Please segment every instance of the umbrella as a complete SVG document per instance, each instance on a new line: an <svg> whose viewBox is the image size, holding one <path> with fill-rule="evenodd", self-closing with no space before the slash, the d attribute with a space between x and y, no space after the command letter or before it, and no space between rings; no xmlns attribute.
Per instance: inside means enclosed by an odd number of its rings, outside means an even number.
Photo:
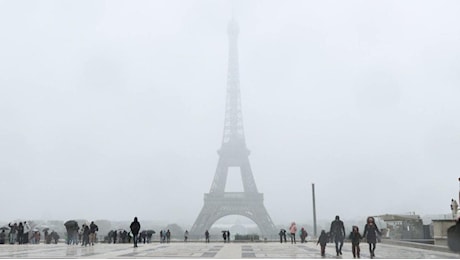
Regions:
<svg viewBox="0 0 460 260"><path fill-rule="evenodd" d="M156 233L154 230L146 230L147 235L152 235Z"/></svg>
<svg viewBox="0 0 460 260"><path fill-rule="evenodd" d="M45 232L49 230L51 228L48 227L46 227L41 230L44 232Z"/></svg>
<svg viewBox="0 0 460 260"><path fill-rule="evenodd" d="M78 226L78 222L74 220L69 220L65 222L64 225L66 228L69 228Z"/></svg>
<svg viewBox="0 0 460 260"><path fill-rule="evenodd" d="M0 227L0 230L10 230L10 228L6 226L2 226L4 227Z"/></svg>

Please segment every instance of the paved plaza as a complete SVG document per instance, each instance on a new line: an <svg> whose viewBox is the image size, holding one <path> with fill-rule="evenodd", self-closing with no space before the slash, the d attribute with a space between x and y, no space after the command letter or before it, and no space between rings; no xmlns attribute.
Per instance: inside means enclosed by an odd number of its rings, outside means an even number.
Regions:
<svg viewBox="0 0 460 260"><path fill-rule="evenodd" d="M49 245L45 244L33 245L0 245L0 258L230 258L234 259L247 258L321 258L319 246L311 242L304 244L283 244L271 242L269 243L233 243L227 244L215 242L216 243L178 243L162 244L158 243L144 244L139 244L138 249L129 244L97 244L91 247L85 247L74 245L69 246L65 244ZM460 258L459 254L436 251L384 244L378 244L376 251L376 258L384 259L385 258L441 258L445 259L450 258ZM346 243L343 249L343 255L338 257L335 254L334 244L328 244L325 258L339 258L348 259L352 258L351 245ZM370 258L367 249L367 244L361 244L361 258Z"/></svg>

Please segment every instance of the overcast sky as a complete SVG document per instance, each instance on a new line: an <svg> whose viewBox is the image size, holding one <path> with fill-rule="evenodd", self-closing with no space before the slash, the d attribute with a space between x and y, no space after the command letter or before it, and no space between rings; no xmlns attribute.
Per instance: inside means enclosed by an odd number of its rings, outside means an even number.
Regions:
<svg viewBox="0 0 460 260"><path fill-rule="evenodd" d="M130 220L134 216L144 219L193 224L203 205L203 194L209 192L216 168L223 133L228 53L227 24L233 14L231 1L197 0L119 1L0 1L0 159L2 220L23 219L68 219L72 218ZM460 169L460 1L340 1L248 0L233 2L234 15L240 26L239 42L240 81L245 134L253 172L259 191L264 193L265 205L275 224L288 224L293 220L306 223L312 220L311 183L316 185L317 213L319 219L348 218L388 213L448 214L451 198L458 198ZM234 174L229 177L228 191L241 191L241 179Z"/></svg>

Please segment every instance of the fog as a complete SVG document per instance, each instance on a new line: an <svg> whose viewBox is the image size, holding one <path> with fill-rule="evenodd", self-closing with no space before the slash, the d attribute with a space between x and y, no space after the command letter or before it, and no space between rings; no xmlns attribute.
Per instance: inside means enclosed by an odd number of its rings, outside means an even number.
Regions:
<svg viewBox="0 0 460 260"><path fill-rule="evenodd" d="M242 105L246 142L251 153L249 158L258 190L264 194L264 204L275 224L288 224L293 220L307 224L313 220L311 185L315 183L318 219L349 218L389 213L448 214L451 198L457 198L459 189L460 121L460 2L456 1L215 1L211 0L103 1L11 1L0 1L0 159L2 220L22 219L96 219L129 220L135 215L141 220L155 220L192 226L203 205L203 194L209 192L216 168L223 134L228 56L227 24L233 16L238 22L240 31L238 40ZM241 179L229 176L228 190L239 190Z"/></svg>

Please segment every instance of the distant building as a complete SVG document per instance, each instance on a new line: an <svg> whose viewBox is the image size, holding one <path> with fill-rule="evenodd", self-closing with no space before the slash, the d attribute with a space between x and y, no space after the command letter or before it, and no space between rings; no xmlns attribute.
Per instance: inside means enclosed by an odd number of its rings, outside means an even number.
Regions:
<svg viewBox="0 0 460 260"><path fill-rule="evenodd" d="M387 226L383 233L383 236L388 238L402 240L422 239L427 238L424 231L424 227L423 222L419 215L404 215L388 214L376 216L374 216L379 218L384 221Z"/></svg>

